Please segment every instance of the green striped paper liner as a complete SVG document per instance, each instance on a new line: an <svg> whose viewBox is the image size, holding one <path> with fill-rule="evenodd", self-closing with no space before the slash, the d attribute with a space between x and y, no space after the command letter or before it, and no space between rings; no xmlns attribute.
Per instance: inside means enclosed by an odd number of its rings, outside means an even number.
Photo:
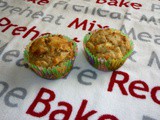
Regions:
<svg viewBox="0 0 160 120"><path fill-rule="evenodd" d="M75 59L77 55L78 49L77 45L73 40L66 36L63 36L69 41L73 41L73 47L75 55L75 57L71 60L64 61L61 65L62 66L58 66L58 65L52 68L47 68L39 67L33 64L29 63L29 49L30 45L34 42L33 41L28 45L24 51L24 62L28 64L31 69L37 74L42 77L48 79L57 79L62 78L69 74L70 70L71 70ZM51 36L50 33L49 35L41 36L45 38Z"/></svg>
<svg viewBox="0 0 160 120"><path fill-rule="evenodd" d="M99 58L93 55L90 51L86 46L87 41L89 40L93 32L97 31L96 30L92 32L89 32L91 33L85 35L84 38L83 42L84 46L84 50L87 56L87 58L91 65L96 68L103 71L114 70L115 70L122 66L128 57L132 54L133 50L133 41L130 40L130 44L132 47L132 48L125 56L124 55L122 59L109 59L107 60L103 58ZM121 32L122 35L128 37L126 38L130 38L128 36ZM109 29L116 30L112 28L111 28ZM100 30L99 28L98 30Z"/></svg>

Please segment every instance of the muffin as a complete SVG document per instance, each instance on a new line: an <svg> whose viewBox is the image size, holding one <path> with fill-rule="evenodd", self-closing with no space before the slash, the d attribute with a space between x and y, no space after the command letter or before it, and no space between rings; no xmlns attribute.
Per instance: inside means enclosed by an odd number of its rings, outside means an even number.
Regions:
<svg viewBox="0 0 160 120"><path fill-rule="evenodd" d="M70 71L73 65L75 58L77 54L77 47L76 43L69 38L65 36L59 35L47 35L38 38L34 40L28 45L27 46L24 52L24 59L31 69L40 76L47 79L54 79L61 78L67 75Z"/></svg>
<svg viewBox="0 0 160 120"><path fill-rule="evenodd" d="M131 54L133 50L133 44L128 37L121 32L121 31L109 28L107 29L101 29L91 32L84 37L84 48L86 55L87 58L90 64L94 67L100 70L106 71L111 70L115 70L122 66L126 60Z"/></svg>

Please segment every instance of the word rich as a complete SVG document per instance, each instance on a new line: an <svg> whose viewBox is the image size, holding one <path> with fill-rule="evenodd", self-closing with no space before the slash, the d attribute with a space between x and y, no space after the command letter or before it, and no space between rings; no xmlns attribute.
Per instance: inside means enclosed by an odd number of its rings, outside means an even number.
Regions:
<svg viewBox="0 0 160 120"><path fill-rule="evenodd" d="M97 0L96 3L98 3L98 4L104 4L104 3L108 4L109 6L118 6L118 7L130 7L131 6L133 9L140 9L142 7L142 4L139 3L130 2L125 0L121 0L121 1L120 0L118 1L118 0ZM119 1L120 1L120 2Z"/></svg>

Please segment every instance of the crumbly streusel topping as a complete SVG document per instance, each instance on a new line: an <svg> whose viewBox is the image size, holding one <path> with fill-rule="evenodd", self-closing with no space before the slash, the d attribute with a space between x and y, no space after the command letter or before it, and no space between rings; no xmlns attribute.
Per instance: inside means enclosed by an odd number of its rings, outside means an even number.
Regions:
<svg viewBox="0 0 160 120"><path fill-rule="evenodd" d="M61 35L54 35L46 38L42 37L35 40L31 45L29 49L29 62L37 66L49 68L49 67L53 67L57 65L59 65L63 62L67 60L69 60L73 58L74 57L73 42L70 42L65 38Z"/></svg>
<svg viewBox="0 0 160 120"><path fill-rule="evenodd" d="M130 43L129 39L125 36L121 34L122 33L118 30L106 29L102 30L99 30L93 33L88 41L87 40L86 46L90 51L92 54L96 56L101 58L105 58L107 60L109 58L118 59L123 57L124 56L132 49Z"/></svg>

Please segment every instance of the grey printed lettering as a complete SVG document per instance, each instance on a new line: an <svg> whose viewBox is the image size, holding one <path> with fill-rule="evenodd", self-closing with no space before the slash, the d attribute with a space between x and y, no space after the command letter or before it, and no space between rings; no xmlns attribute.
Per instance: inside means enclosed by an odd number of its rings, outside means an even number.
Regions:
<svg viewBox="0 0 160 120"><path fill-rule="evenodd" d="M44 15L42 11L37 11L39 12L36 12L30 17L34 18L38 18L43 16Z"/></svg>
<svg viewBox="0 0 160 120"><path fill-rule="evenodd" d="M85 78L85 81L87 77L88 78L95 80L97 77L97 76L96 72L95 72L91 70L87 69L88 70L83 70L83 71L79 73L77 77L79 82L80 83L84 85L93 85L91 84L93 83L89 82L84 81ZM81 78L86 77L83 79ZM87 73L88 73L88 74L87 75Z"/></svg>
<svg viewBox="0 0 160 120"><path fill-rule="evenodd" d="M151 67L152 65L154 60L156 60L156 63L159 69L160 69L160 61L156 53L154 52L156 51L153 51L150 58L148 65L149 66Z"/></svg>
<svg viewBox="0 0 160 120"><path fill-rule="evenodd" d="M77 5L73 5L73 10L77 12L81 12L84 7L84 6Z"/></svg>
<svg viewBox="0 0 160 120"><path fill-rule="evenodd" d="M144 15L143 14L140 20L140 22L144 21L148 22L147 17Z"/></svg>
<svg viewBox="0 0 160 120"><path fill-rule="evenodd" d="M95 7L94 7L91 14L94 15L95 15L96 9Z"/></svg>
<svg viewBox="0 0 160 120"><path fill-rule="evenodd" d="M160 12L160 5L156 4L152 4L151 8L151 12L152 10L153 12L157 10L159 10Z"/></svg>
<svg viewBox="0 0 160 120"><path fill-rule="evenodd" d="M24 61L24 59L22 58L18 60L17 59L16 64L17 66L21 67L25 66Z"/></svg>
<svg viewBox="0 0 160 120"><path fill-rule="evenodd" d="M124 18L125 19L130 21L131 19L128 17L131 16L131 13L125 13Z"/></svg>
<svg viewBox="0 0 160 120"><path fill-rule="evenodd" d="M14 8L9 11L11 13L9 14L14 14L21 11L22 9L18 7L16 7Z"/></svg>
<svg viewBox="0 0 160 120"><path fill-rule="evenodd" d="M150 42L150 39L153 39L152 38L152 37L149 33L145 32L142 32L138 34L138 39L146 42ZM149 39L145 39L148 38L149 38Z"/></svg>
<svg viewBox="0 0 160 120"><path fill-rule="evenodd" d="M55 22L56 25L61 25L60 19L61 20L62 19L66 19L61 15L59 16L58 17Z"/></svg>
<svg viewBox="0 0 160 120"><path fill-rule="evenodd" d="M67 3L68 2L62 1L60 1L56 3L52 6L55 8L58 6L56 5L63 5Z"/></svg>
<svg viewBox="0 0 160 120"><path fill-rule="evenodd" d="M77 66L74 66L71 70L71 71L75 70L79 70L81 68ZM62 79L67 79L68 76L67 76Z"/></svg>
<svg viewBox="0 0 160 120"><path fill-rule="evenodd" d="M9 8L13 8L13 6L8 6L10 5L7 6L3 9L0 11L4 11Z"/></svg>
<svg viewBox="0 0 160 120"><path fill-rule="evenodd" d="M156 119L146 116L145 117L144 115L142 120L156 120Z"/></svg>
<svg viewBox="0 0 160 120"><path fill-rule="evenodd" d="M106 10L102 10L100 7L97 11L97 14L102 17L106 17L108 15L106 14L110 12Z"/></svg>
<svg viewBox="0 0 160 120"><path fill-rule="evenodd" d="M10 58L14 57L18 57L20 55L20 51L16 50L11 50L7 52L2 56L2 60L6 62L11 62L13 60Z"/></svg>
<svg viewBox="0 0 160 120"><path fill-rule="evenodd" d="M18 60L17 59L16 64L17 66L22 67L24 66L25 68L29 68L29 65L26 63L25 63L23 58Z"/></svg>
<svg viewBox="0 0 160 120"><path fill-rule="evenodd" d="M155 35L156 39L153 41L157 44L160 45L160 35Z"/></svg>
<svg viewBox="0 0 160 120"><path fill-rule="evenodd" d="M46 17L42 18L42 21L49 22L49 23L53 20L54 16L52 15L46 15Z"/></svg>
<svg viewBox="0 0 160 120"><path fill-rule="evenodd" d="M136 36L134 28L132 28L128 31L130 32L127 32L125 25L122 25L120 29L120 30L129 36L132 35L132 37L135 41L136 40Z"/></svg>
<svg viewBox="0 0 160 120"><path fill-rule="evenodd" d="M0 9L2 6L2 8L8 5L7 2L5 2L1 0L0 1Z"/></svg>
<svg viewBox="0 0 160 120"><path fill-rule="evenodd" d="M136 61L135 58L134 60L132 56L138 52L135 51L134 50L129 58L132 62L136 62Z"/></svg>
<svg viewBox="0 0 160 120"><path fill-rule="evenodd" d="M148 23L152 22L156 25L157 25L156 20L154 16L153 16L149 19Z"/></svg>
<svg viewBox="0 0 160 120"><path fill-rule="evenodd" d="M7 45L9 43L6 44L0 48L0 56Z"/></svg>
<svg viewBox="0 0 160 120"><path fill-rule="evenodd" d="M4 82L5 81L0 81L0 87L2 85L3 88L2 89L0 92L0 97L2 97L4 93L8 90L9 86L8 83Z"/></svg>
<svg viewBox="0 0 160 120"><path fill-rule="evenodd" d="M85 13L86 14L87 13L89 8L87 7L86 6L84 14Z"/></svg>
<svg viewBox="0 0 160 120"><path fill-rule="evenodd" d="M121 19L121 14L117 12L112 12L110 15L111 18L114 19Z"/></svg>
<svg viewBox="0 0 160 120"><path fill-rule="evenodd" d="M15 98L23 100L26 96L27 94L27 90L23 88L18 87L16 88L15 88L8 92L4 98L5 105L9 106L10 107L18 107L18 101L16 104L14 99L13 101L10 100L13 100L9 98L13 97L15 99Z"/></svg>
<svg viewBox="0 0 160 120"><path fill-rule="evenodd" d="M152 16L152 17L148 19L145 15L142 15L141 20L140 18L140 22L143 22L144 21L148 23L152 22L156 25L157 25L155 17Z"/></svg>
<svg viewBox="0 0 160 120"><path fill-rule="evenodd" d="M27 8L20 12L19 15L21 15L25 12L28 12L28 14L26 14L26 18L27 17L31 15L33 11L29 9L31 8L29 7L27 7Z"/></svg>

